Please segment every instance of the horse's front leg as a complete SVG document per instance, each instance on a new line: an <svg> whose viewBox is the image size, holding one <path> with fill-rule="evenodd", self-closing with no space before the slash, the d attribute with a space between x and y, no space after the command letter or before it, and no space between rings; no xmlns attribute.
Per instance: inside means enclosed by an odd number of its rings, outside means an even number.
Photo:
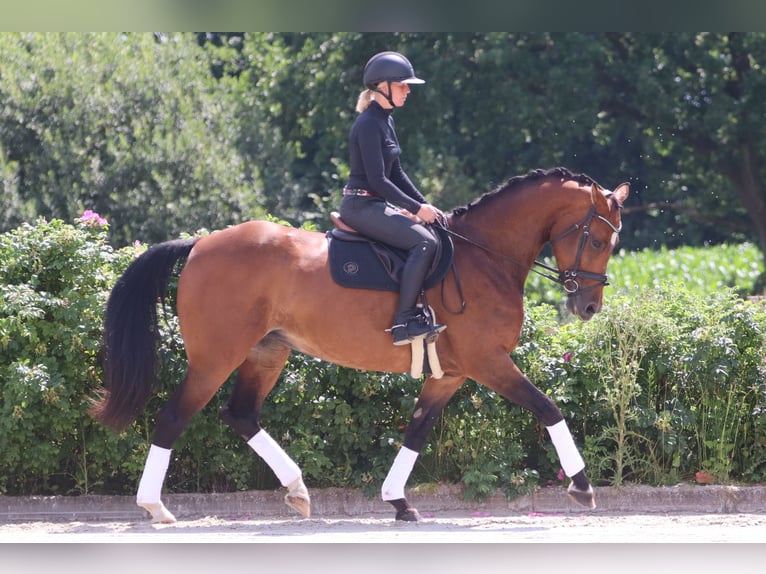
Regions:
<svg viewBox="0 0 766 574"><path fill-rule="evenodd" d="M491 362L487 362L487 368L482 376L477 377L477 381L495 391L508 400L532 412L546 428L559 458L563 471L572 481L568 488L568 495L578 503L589 508L596 508L594 492L585 472L585 464L561 412L554 402L530 382L528 378L522 373L511 359L496 362L495 367L491 369Z"/></svg>
<svg viewBox="0 0 766 574"><path fill-rule="evenodd" d="M382 499L392 504L396 510L396 520L409 521L417 521L421 518L417 510L410 505L404 494L404 488L413 468L419 453L443 408L456 391L465 382L463 377L444 377L438 380L428 376L416 403L415 408L405 432L404 443L397 455L382 486Z"/></svg>

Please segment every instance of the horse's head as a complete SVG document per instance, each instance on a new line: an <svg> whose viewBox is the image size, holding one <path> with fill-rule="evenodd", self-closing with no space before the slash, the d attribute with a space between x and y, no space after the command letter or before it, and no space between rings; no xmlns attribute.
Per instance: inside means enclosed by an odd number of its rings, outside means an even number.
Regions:
<svg viewBox="0 0 766 574"><path fill-rule="evenodd" d="M603 287L608 284L606 270L608 262L618 241L618 235L621 228L621 208L629 193L629 183L623 183L612 192L602 188L594 182L590 190L590 202L585 212L575 221L565 218L553 228L551 242L559 273L559 280L568 294L567 309L583 320L588 320L602 308Z"/></svg>

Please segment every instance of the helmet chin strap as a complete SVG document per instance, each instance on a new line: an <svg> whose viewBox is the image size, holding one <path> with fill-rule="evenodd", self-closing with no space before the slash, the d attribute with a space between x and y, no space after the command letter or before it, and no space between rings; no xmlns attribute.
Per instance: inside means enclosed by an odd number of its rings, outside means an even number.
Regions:
<svg viewBox="0 0 766 574"><path fill-rule="evenodd" d="M373 88L373 91L379 93L385 97L387 101L391 104L392 108L396 108L397 107L393 100L392 96L391 81L387 81L388 94L384 92L377 87Z"/></svg>

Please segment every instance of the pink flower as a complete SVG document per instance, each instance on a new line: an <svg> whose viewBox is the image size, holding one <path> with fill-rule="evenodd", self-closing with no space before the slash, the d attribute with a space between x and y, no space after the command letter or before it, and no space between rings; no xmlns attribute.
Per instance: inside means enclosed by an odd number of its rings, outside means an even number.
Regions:
<svg viewBox="0 0 766 574"><path fill-rule="evenodd" d="M79 220L80 222L86 225L96 227L104 227L108 225L108 221L97 213L91 210L85 210Z"/></svg>
<svg viewBox="0 0 766 574"><path fill-rule="evenodd" d="M568 352L563 355L563 361L566 363L570 363L571 360L573 356L573 353L569 352Z"/></svg>
<svg viewBox="0 0 766 574"><path fill-rule="evenodd" d="M563 469L560 469L557 475L557 477L559 481L563 481L565 477L565 475Z"/></svg>

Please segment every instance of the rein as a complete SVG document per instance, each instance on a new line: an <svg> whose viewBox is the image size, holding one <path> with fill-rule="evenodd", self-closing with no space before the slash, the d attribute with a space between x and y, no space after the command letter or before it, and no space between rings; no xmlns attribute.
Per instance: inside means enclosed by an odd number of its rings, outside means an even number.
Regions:
<svg viewBox="0 0 766 574"><path fill-rule="evenodd" d="M585 291L596 287L609 285L607 275L584 271L579 269L581 258L590 233L590 226L594 217L605 223L617 234L621 231L622 225L618 228L604 217L596 213L596 209L594 205L582 220L576 223L553 239L548 240L546 244L553 244L573 232L582 229L582 233L578 247L574 267L561 271L538 260L534 260L532 268L522 262L506 254L501 253L490 247L464 236L449 229L445 220L436 222L450 235L505 260L510 261L562 286L566 293L571 296L580 291ZM453 262L453 272L455 276L458 291L461 298L461 310L453 314L459 314L463 312L466 306L456 269ZM577 278L595 281L593 285L581 289ZM543 268L547 273L539 270L534 267Z"/></svg>

